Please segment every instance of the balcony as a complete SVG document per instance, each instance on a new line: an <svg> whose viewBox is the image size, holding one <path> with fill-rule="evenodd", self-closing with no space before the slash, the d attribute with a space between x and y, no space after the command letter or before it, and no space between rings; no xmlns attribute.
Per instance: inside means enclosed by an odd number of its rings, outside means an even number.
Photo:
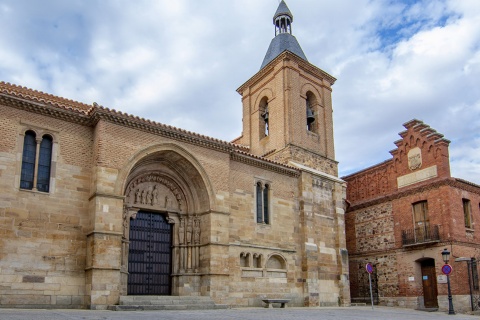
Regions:
<svg viewBox="0 0 480 320"><path fill-rule="evenodd" d="M440 241L439 230L439 225L431 225L427 224L420 227L410 229L402 230L402 244L404 247L420 245L439 242Z"/></svg>

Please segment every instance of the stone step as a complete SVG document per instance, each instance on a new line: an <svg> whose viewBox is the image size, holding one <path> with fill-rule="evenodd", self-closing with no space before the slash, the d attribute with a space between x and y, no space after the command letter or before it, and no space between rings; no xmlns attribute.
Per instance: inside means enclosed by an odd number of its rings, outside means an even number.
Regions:
<svg viewBox="0 0 480 320"><path fill-rule="evenodd" d="M201 310L224 309L228 309L228 305L220 305L216 304L212 306L195 304L193 305L119 305L109 306L108 309L112 311L143 311L164 310Z"/></svg>
<svg viewBox="0 0 480 320"><path fill-rule="evenodd" d="M214 301L210 297L206 296L121 296L119 305L138 305L140 304L145 305L156 304L154 305L163 304L168 305L191 304L214 304Z"/></svg>
<svg viewBox="0 0 480 320"><path fill-rule="evenodd" d="M119 305L109 306L109 310L121 311L150 310L195 310L218 309L227 309L229 305L217 305L209 296L121 296L120 298Z"/></svg>

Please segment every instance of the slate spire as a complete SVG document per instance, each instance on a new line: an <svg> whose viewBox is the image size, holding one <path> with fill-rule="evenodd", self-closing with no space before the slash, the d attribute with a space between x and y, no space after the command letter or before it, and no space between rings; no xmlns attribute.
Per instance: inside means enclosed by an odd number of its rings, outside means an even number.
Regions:
<svg viewBox="0 0 480 320"><path fill-rule="evenodd" d="M292 34L293 15L284 1L282 0L279 5L273 17L273 21L275 28L275 36L272 40L263 61L260 69L261 69L283 52L288 51L307 61L308 61L296 38Z"/></svg>

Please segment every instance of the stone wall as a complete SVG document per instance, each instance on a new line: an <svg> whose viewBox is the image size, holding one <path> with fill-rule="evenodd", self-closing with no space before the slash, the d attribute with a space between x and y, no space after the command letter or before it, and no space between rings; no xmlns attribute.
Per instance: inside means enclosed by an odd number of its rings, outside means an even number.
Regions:
<svg viewBox="0 0 480 320"><path fill-rule="evenodd" d="M381 204L347 213L347 246L350 256L350 286L352 301L369 300L368 274L365 269L366 263L371 263L374 267L375 284L378 289L379 300L381 301L386 297L394 297L398 295L396 256L394 251L391 250L395 248L394 225L392 206L391 202L387 202Z"/></svg>
<svg viewBox="0 0 480 320"><path fill-rule="evenodd" d="M0 307L17 306L51 308L80 308L85 306L86 300L85 272L86 260L86 245L85 232L89 223L88 218L88 204L90 176L90 166L92 162L92 130L86 127L0 105L2 138L0 144L0 235ZM52 176L50 182L51 192L47 193L19 189L20 176L24 134L25 130L34 130L48 133L54 137Z"/></svg>

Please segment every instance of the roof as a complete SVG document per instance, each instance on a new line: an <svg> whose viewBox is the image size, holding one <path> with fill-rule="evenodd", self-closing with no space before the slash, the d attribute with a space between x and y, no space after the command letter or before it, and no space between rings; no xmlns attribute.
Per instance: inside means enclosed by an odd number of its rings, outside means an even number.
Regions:
<svg viewBox="0 0 480 320"><path fill-rule="evenodd" d="M292 35L288 33L282 33L273 38L272 40L263 61L260 69L262 69L269 63L282 53L285 51L289 51L306 61L308 61L301 47L296 38Z"/></svg>
<svg viewBox="0 0 480 320"><path fill-rule="evenodd" d="M10 102L12 107L57 118L58 119L89 126L93 126L101 119L123 126L132 128L208 148L230 153L232 159L250 164L251 165L274 171L291 176L297 176L299 172L298 168L259 156L254 155L249 153L249 147L225 141L189 131L135 116L114 109L110 109L94 103L90 105L20 86L0 81L0 106L6 102Z"/></svg>
<svg viewBox="0 0 480 320"><path fill-rule="evenodd" d="M292 22L293 22L293 16L285 2L282 0L278 7L276 12L273 18L275 24L275 19L279 16L283 15L287 15L290 17Z"/></svg>
<svg viewBox="0 0 480 320"><path fill-rule="evenodd" d="M81 113L86 114L93 108L93 105L83 103L50 94L24 87L9 83L8 82L0 81L0 93L6 94L12 96L23 99L33 102L45 104L53 106L58 108L65 109Z"/></svg>

